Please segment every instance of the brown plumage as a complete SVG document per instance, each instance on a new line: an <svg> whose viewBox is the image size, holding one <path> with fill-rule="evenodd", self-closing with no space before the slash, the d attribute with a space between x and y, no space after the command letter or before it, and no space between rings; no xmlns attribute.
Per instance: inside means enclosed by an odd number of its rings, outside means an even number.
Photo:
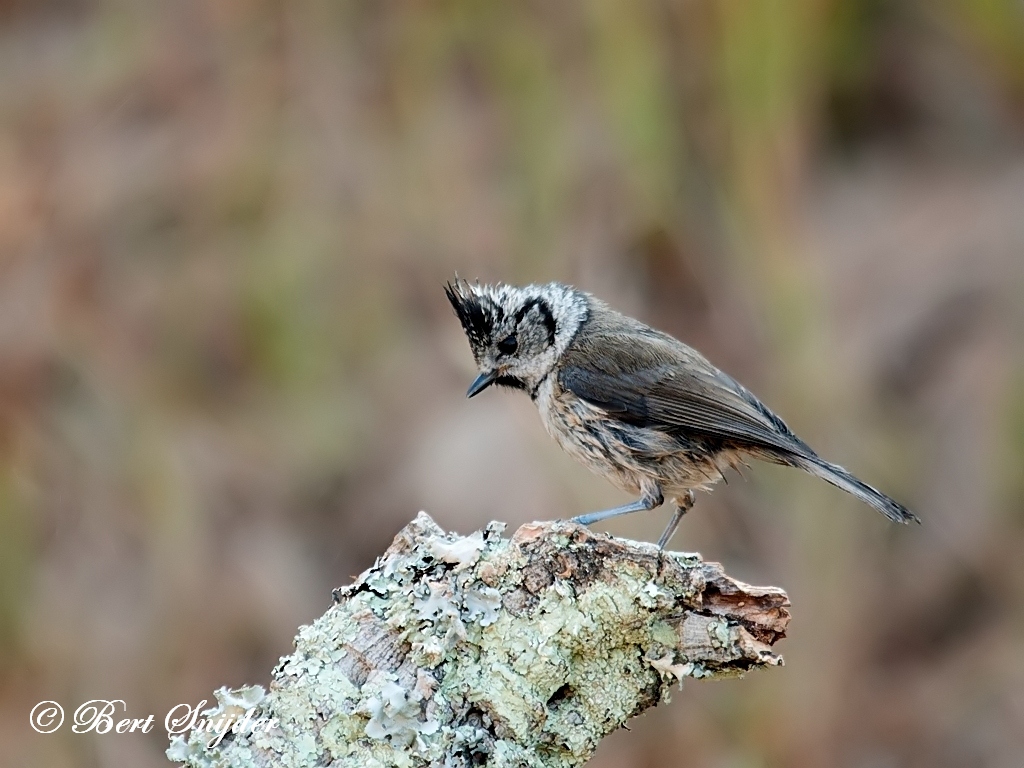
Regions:
<svg viewBox="0 0 1024 768"><path fill-rule="evenodd" d="M493 383L527 391L537 405L546 431L573 457L620 488L639 495L637 502L575 518L584 524L661 505L666 495L673 499L677 510L659 543L663 547L693 500L693 490L709 489L727 469L750 457L801 468L864 500L897 523L918 519L907 509L838 466L824 461L748 390L681 341L615 311L591 295L559 283L527 287L471 285L461 281L447 287L448 296L466 331L481 374L468 391L471 397Z"/></svg>

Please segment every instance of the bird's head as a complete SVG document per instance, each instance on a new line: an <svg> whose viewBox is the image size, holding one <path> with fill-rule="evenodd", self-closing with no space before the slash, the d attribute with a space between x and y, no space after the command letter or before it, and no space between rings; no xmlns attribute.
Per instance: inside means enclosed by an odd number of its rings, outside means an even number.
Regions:
<svg viewBox="0 0 1024 768"><path fill-rule="evenodd" d="M521 389L532 393L553 368L587 315L588 307L586 294L559 283L518 287L505 284L483 285L458 279L444 288L466 334L480 374L468 390L468 396L473 397L491 384Z"/></svg>

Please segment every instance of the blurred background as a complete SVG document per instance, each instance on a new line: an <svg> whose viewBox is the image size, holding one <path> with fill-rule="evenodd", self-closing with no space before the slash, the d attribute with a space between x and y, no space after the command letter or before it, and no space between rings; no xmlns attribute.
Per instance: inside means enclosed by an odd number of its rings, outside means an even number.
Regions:
<svg viewBox="0 0 1024 768"><path fill-rule="evenodd" d="M264 683L301 623L310 622L420 508L464 534L496 518L515 525L621 504L626 497L558 451L525 396L493 390L467 403L473 360L441 288L448 278L572 282L696 346L760 395L818 450L913 507L925 525L900 528L836 490L796 471L759 465L697 504L673 544L723 562L735 577L786 588L795 606L784 669L723 683L694 682L605 742L592 766L903 768L1024 765L1024 2L1017 0L600 0L582 3L390 2L231 0L0 0L0 765L72 767L165 765L166 735L38 735L27 726L35 702L120 698L137 718L209 697L216 686ZM616 535L656 539L668 509L607 522Z"/></svg>

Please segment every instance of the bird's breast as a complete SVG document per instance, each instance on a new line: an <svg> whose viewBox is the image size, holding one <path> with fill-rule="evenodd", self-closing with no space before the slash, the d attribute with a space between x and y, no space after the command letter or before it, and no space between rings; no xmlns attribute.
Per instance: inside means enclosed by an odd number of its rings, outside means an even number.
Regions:
<svg viewBox="0 0 1024 768"><path fill-rule="evenodd" d="M638 445L631 435L623 434L620 427L628 427L615 421L603 410L560 388L552 376L540 386L535 400L545 429L564 451L592 471L605 477L615 485L632 493L650 484L652 474L639 458Z"/></svg>
<svg viewBox="0 0 1024 768"><path fill-rule="evenodd" d="M665 489L707 488L721 477L720 459L729 460L697 441L689 441L654 428L636 426L618 419L604 410L561 388L553 375L538 388L536 401L545 429L564 451L592 471L603 476L620 488L633 492L654 483Z"/></svg>

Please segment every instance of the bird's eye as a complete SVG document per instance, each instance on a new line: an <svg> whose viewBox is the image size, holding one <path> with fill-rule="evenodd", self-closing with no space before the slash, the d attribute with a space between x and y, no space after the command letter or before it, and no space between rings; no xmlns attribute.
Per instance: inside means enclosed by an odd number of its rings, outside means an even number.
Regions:
<svg viewBox="0 0 1024 768"><path fill-rule="evenodd" d="M518 346L518 342L515 334L512 334L500 341L497 346L499 352L505 355L510 355L515 353Z"/></svg>

